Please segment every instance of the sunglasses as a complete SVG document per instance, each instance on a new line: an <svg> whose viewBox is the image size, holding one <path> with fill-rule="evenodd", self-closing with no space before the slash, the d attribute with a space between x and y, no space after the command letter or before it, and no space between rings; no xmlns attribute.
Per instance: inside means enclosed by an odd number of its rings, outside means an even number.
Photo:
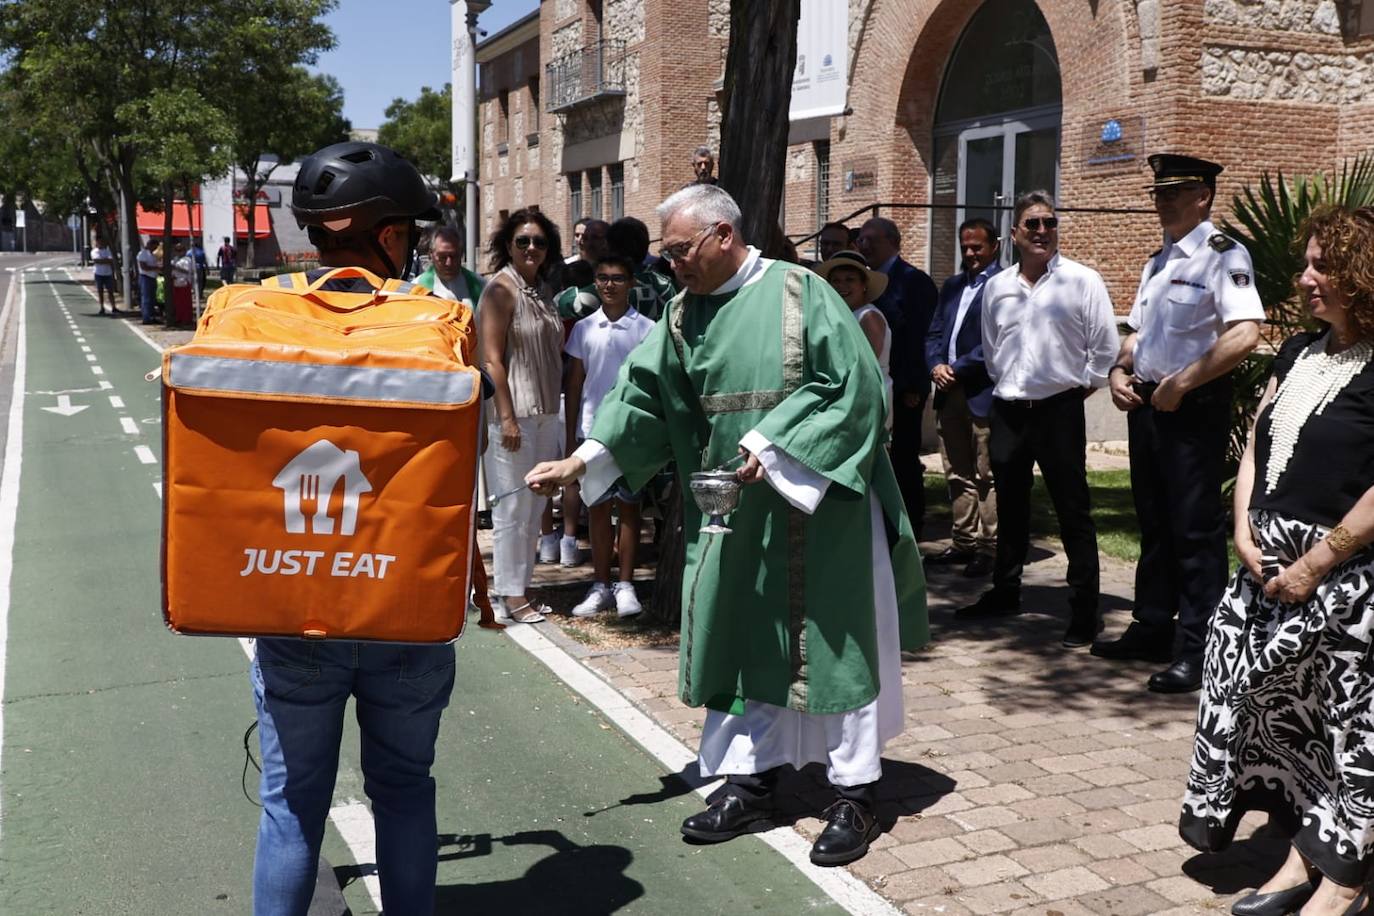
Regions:
<svg viewBox="0 0 1374 916"><path fill-rule="evenodd" d="M1029 218L1024 220L1023 225L1028 231L1037 232L1043 230L1056 230L1060 222L1057 217L1045 217L1043 218Z"/></svg>
<svg viewBox="0 0 1374 916"><path fill-rule="evenodd" d="M514 239L515 246L520 250L526 250L532 246L537 250L545 250L548 246L548 240L542 236L519 236Z"/></svg>
<svg viewBox="0 0 1374 916"><path fill-rule="evenodd" d="M595 282L599 284L612 285L621 285L630 282L630 277L623 275L612 275L603 273L595 275Z"/></svg>

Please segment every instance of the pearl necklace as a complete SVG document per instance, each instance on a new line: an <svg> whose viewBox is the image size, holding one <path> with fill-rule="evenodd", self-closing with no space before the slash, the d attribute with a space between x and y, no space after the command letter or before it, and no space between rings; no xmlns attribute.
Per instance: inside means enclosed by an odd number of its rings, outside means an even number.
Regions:
<svg viewBox="0 0 1374 916"><path fill-rule="evenodd" d="M1299 356L1278 388L1270 409L1271 447L1266 470L1266 494L1273 492L1293 453L1302 428L1312 415L1320 415L1342 390L1363 370L1374 354L1374 347L1368 342L1357 343L1336 354L1327 354L1327 348L1332 336L1329 332L1308 345Z"/></svg>

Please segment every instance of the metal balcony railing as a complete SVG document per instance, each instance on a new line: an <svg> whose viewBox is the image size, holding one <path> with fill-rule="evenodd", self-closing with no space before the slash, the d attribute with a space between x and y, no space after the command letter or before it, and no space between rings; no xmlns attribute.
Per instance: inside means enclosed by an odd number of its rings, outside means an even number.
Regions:
<svg viewBox="0 0 1374 916"><path fill-rule="evenodd" d="M553 113L565 112L585 102L608 97L623 97L625 93L625 41L602 40L570 53L547 64L544 85L546 111Z"/></svg>

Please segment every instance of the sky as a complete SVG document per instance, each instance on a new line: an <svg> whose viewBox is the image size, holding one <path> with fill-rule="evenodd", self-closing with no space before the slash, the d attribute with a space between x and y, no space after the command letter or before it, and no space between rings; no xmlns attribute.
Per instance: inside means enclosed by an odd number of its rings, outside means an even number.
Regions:
<svg viewBox="0 0 1374 916"><path fill-rule="evenodd" d="M344 114L355 128L377 128L382 124L386 107L397 97L414 99L423 85L438 88L450 81L450 3L446 0L340 0L338 8L324 19L335 33L337 48L321 56L315 70L333 75L341 83L344 93ZM491 35L538 8L538 0L496 0L479 19L479 28Z"/></svg>

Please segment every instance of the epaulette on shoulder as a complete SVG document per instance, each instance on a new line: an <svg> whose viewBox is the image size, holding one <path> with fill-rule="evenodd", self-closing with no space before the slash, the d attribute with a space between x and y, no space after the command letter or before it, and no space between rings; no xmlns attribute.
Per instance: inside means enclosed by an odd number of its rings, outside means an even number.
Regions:
<svg viewBox="0 0 1374 916"><path fill-rule="evenodd" d="M1218 232L1211 235L1208 240L1209 245L1215 250L1219 252L1225 252L1236 247L1236 242L1222 233Z"/></svg>

